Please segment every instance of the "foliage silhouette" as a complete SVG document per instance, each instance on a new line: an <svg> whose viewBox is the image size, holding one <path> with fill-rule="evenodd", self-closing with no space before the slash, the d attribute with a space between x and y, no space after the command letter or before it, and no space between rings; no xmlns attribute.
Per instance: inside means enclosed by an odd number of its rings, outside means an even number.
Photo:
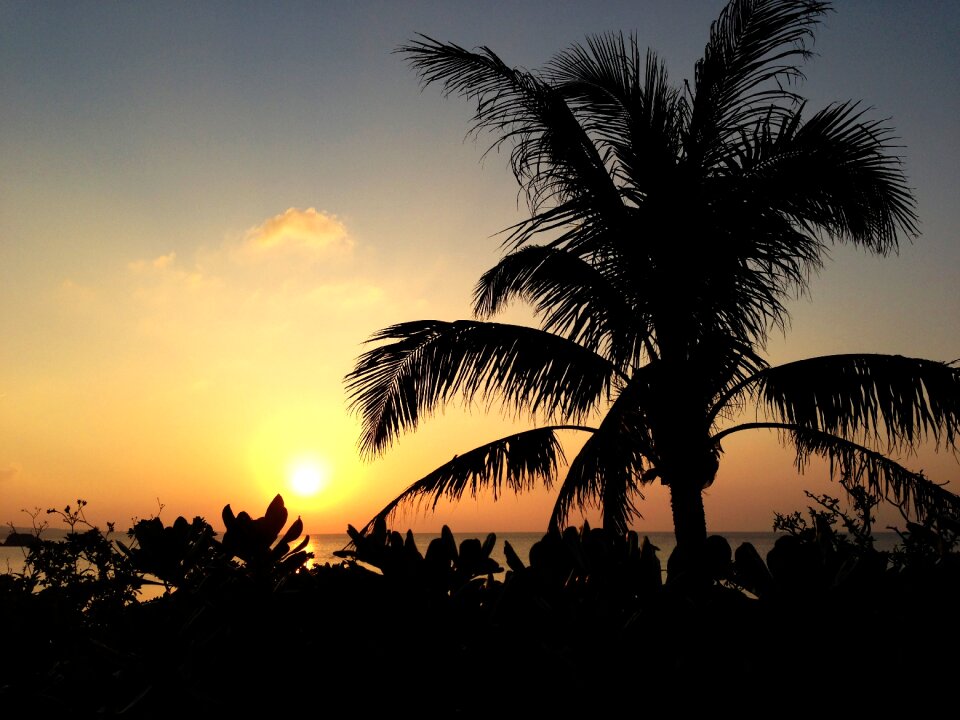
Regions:
<svg viewBox="0 0 960 720"><path fill-rule="evenodd" d="M766 562L753 550L754 569L766 577L767 589L750 588L744 560L750 547L738 547L733 564L727 541L712 535L707 544L710 572L690 575L674 553L664 581L655 547L633 533L622 535L587 526L546 533L525 560L504 547L508 570L503 574L488 554L496 539L456 541L448 529L422 554L412 533L402 536L378 522L374 533L349 532L355 545L341 564L305 567L276 562L257 571L221 546L204 520L138 521L126 550L106 541L107 566L124 565L130 572L106 574L101 584L89 585L86 565L66 566L57 587L30 585L15 575L0 575L0 615L18 620L7 624L8 651L0 655L0 703L9 713L35 708L38 700L70 708L77 715L165 716L176 706L196 715L295 710L301 702L304 676L336 677L336 697L361 698L363 711L413 713L420 717L486 717L501 688L508 685L511 710L605 714L623 710L624 695L604 689L630 687L650 707L717 702L710 690L776 693L814 690L817 702L833 701L860 710L878 708L889 696L874 693L876 668L862 658L889 658L882 672L906 686L926 688L911 698L911 710L931 707L949 696L951 665L935 659L960 638L951 617L960 598L960 566L953 520L939 516L902 533L903 544L894 554L875 551L860 508L848 517L834 498L814 497L818 508L777 519L787 532ZM149 600L115 602L146 575L166 576L169 592ZM274 548L282 535L274 500L270 533L259 533L256 548ZM88 596L60 592L72 585L93 591ZM40 539L67 553L80 546ZM889 628L890 617L905 618L906 626ZM99 530L73 530L78 538Z"/></svg>
<svg viewBox="0 0 960 720"><path fill-rule="evenodd" d="M280 538L281 533L289 514L279 493L270 503L264 516L253 520L244 510L235 516L229 504L224 507L222 516L226 529L222 542L224 551L243 560L252 573L259 575L277 576L282 577L296 571L312 556L304 550L309 542L309 536L304 537L293 549L289 546L301 536L303 529L302 520L298 517Z"/></svg>
<svg viewBox="0 0 960 720"><path fill-rule="evenodd" d="M511 168L529 207L530 217L507 230L504 257L480 279L473 296L476 320L403 322L378 331L345 380L352 407L362 420L361 450L367 457L383 452L403 433L452 400L498 402L517 414L528 414L537 426L460 454L410 486L377 515L387 518L400 504L491 490L494 495L560 482L549 526L560 529L573 509L599 505L605 528L623 534L637 514L643 486L657 479L669 487L677 542L700 546L707 537L701 492L715 480L724 437L748 430L771 429L795 449L799 470L814 456L828 458L833 476L897 503L921 520L935 511L960 511L957 497L888 456L927 440L954 450L960 421L960 368L937 361L876 354L826 355L771 368L761 355L771 330L787 328L786 300L807 290L810 276L822 266L830 243L849 243L881 256L896 251L901 237L916 235L916 211L889 128L847 101L811 113L795 90L815 27L830 5L804 0L732 0L717 18L691 83L674 87L654 52L641 53L635 37L609 33L557 54L540 72L511 68L486 46L472 51L424 36L399 48L424 82L477 103L471 131L492 134L491 149L508 148ZM516 298L531 304L540 319L538 329L489 320ZM558 435L566 430L588 435L560 478L565 459ZM744 407L757 408L758 422L735 422Z"/></svg>
<svg viewBox="0 0 960 720"><path fill-rule="evenodd" d="M136 522L128 532L129 542L117 541L87 521L83 513L86 501L47 513L59 515L69 529L63 540L45 539L33 515L36 541L28 550L22 572L0 576L0 614L21 619L9 640L18 651L0 665L0 703L10 710L25 709L38 700L28 690L35 687L39 697L64 703L83 716L119 714L150 717L168 714L170 698L181 698L197 712L222 710L233 706L236 683L281 681L270 672L286 673L286 669L266 667L264 660L282 643L276 640L278 614L286 610L281 598L305 571L307 538L291 549L303 530L299 518L280 536L288 516L282 497L277 495L259 519L224 508L227 531L219 541L212 527L200 516L189 522L180 516L168 527L157 517ZM163 583L166 593L143 603L139 592L145 584ZM267 697L253 692L251 707L262 706ZM301 621L300 612L289 614L288 622Z"/></svg>
<svg viewBox="0 0 960 720"><path fill-rule="evenodd" d="M136 522L129 534L135 542L129 546L121 541L117 542L119 548L142 572L160 579L168 592L173 588L183 587L202 578L214 561L215 545L213 528L202 517L196 517L189 523L181 515L168 527L157 517Z"/></svg>
<svg viewBox="0 0 960 720"><path fill-rule="evenodd" d="M336 556L375 567L388 579L430 587L443 594L466 592L468 586L478 584L504 570L490 555L496 544L496 535L490 532L482 543L476 538L465 539L458 546L449 527L443 526L440 537L430 541L425 555L418 549L412 532L408 531L405 538L395 531L388 531L385 521L381 518L365 533L358 532L351 524L347 529L351 547L335 552Z"/></svg>

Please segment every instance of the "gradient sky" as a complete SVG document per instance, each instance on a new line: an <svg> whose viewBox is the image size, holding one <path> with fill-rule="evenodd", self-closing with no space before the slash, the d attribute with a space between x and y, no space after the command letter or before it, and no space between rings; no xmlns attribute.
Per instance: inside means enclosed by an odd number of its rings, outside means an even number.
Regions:
<svg viewBox="0 0 960 720"><path fill-rule="evenodd" d="M395 48L418 32L469 47L488 45L510 64L534 68L589 33L630 30L665 59L675 83L689 77L723 2L514 2L40 3L3 1L0 7L0 522L25 522L20 508L61 506L85 498L91 519L126 525L132 517L201 515L217 524L223 504L260 514L277 491L313 532L339 532L364 522L404 487L453 455L504 434L501 416L452 408L402 439L383 459L364 464L357 456L358 422L348 414L343 379L370 334L391 322L468 317L473 284L499 258L497 232L522 217L506 160L465 136L472 108L431 88L423 92ZM847 351L895 353L948 361L960 357L960 195L960 3L844 0L820 27L802 90L814 110L834 100L858 99L897 129L910 185L916 190L922 235L893 257L879 258L841 247L793 310L793 328L768 347L772 362ZM790 452L764 435L725 441L720 476L705 498L710 530L768 530L774 513L804 508L803 487L840 494L819 465L798 478ZM539 530L545 527L553 497L542 492L521 498L467 500L431 515L409 512L397 524L423 530ZM288 485L291 464L307 456L327 466L325 491L311 498L294 496ZM954 457L925 450L905 463L955 487L960 468ZM670 529L667 493L653 485L638 529Z"/></svg>

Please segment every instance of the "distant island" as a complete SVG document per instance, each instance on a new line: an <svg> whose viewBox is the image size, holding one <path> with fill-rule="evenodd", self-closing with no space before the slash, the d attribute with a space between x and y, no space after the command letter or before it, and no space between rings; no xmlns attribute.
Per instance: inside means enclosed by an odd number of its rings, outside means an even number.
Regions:
<svg viewBox="0 0 960 720"><path fill-rule="evenodd" d="M23 547L31 547L38 542L38 538L33 534L14 531L11 531L6 538L3 543L4 546L12 547L16 546Z"/></svg>

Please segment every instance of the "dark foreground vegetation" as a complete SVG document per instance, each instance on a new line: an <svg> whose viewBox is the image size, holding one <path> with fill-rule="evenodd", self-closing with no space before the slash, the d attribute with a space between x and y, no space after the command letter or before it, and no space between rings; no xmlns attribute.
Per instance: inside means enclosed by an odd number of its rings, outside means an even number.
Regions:
<svg viewBox="0 0 960 720"><path fill-rule="evenodd" d="M494 714L642 714L658 708L693 706L738 708L749 713L849 708L860 712L902 702L914 710L947 697L955 675L960 599L959 525L944 518L906 526L895 552L878 552L870 535L872 503L862 495L847 515L831 497L815 497L815 508L775 520L782 535L764 561L749 543L733 550L724 538L713 535L696 558L673 553L663 574L656 548L633 532L619 536L588 526L547 533L524 562L506 543L507 569L490 557L497 538L456 540L448 528L426 548L379 523L363 535L350 527L352 541L337 564L309 567L300 520L286 527L287 512L279 495L260 519L224 508L225 533L219 537L205 520L179 518L168 527L158 518L138 521L121 544L82 522L82 506L60 513L72 524L66 540L33 542L24 572L0 575L0 609L5 639L0 661L0 705L7 711L41 709L82 717L117 714L138 717L207 716L313 708L320 714L412 713L413 717L470 717ZM163 594L146 602L137 598L145 583L160 583Z"/></svg>

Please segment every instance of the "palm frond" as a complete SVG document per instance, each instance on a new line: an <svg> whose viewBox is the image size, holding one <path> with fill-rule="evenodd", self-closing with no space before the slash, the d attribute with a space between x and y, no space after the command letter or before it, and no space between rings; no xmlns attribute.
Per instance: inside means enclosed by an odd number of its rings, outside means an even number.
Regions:
<svg viewBox="0 0 960 720"><path fill-rule="evenodd" d="M536 214L541 207L588 195L593 212L619 212L620 199L600 155L560 93L534 73L509 67L487 47L469 51L455 44L440 42L421 34L420 39L400 47L397 51L408 57L424 85L441 83L445 93L454 93L477 101L477 107L471 132L490 131L495 137L491 150L511 143L511 164L515 177L525 192L532 214Z"/></svg>
<svg viewBox="0 0 960 720"><path fill-rule="evenodd" d="M798 428L790 431L797 453L797 467L802 471L813 454L829 460L831 478L838 478L845 487L854 486L862 487L876 497L883 497L902 508L906 512L912 512L919 521L946 513L954 517L960 517L960 497L928 479L922 472L914 472L880 453L851 441L824 432Z"/></svg>
<svg viewBox="0 0 960 720"><path fill-rule="evenodd" d="M473 498L482 490L491 489L495 501L506 488L518 494L542 484L549 489L557 473L558 462L566 462L555 432L556 428L544 427L510 435L480 446L461 455L456 455L449 461L411 485L379 512L366 526L371 527L380 518L386 519L402 506L432 498L433 509L441 499L459 500L467 490Z"/></svg>
<svg viewBox="0 0 960 720"><path fill-rule="evenodd" d="M756 394L773 417L783 422L813 431L820 431L850 439L860 438L885 443L890 450L908 448L928 439L955 449L960 426L960 369L941 362L890 355L866 354L847 354L807 359L769 368L758 373L746 387Z"/></svg>
<svg viewBox="0 0 960 720"><path fill-rule="evenodd" d="M459 394L469 403L477 396L491 402L498 400L523 413L557 415L573 420L587 416L610 391L612 367L607 360L562 337L524 326L462 320L453 322L426 320L397 324L379 331L368 342L393 341L365 352L345 379L351 409L362 417L361 451L368 456L382 451L403 431L415 429L420 419Z"/></svg>
<svg viewBox="0 0 960 720"><path fill-rule="evenodd" d="M506 255L481 277L474 294L474 311L478 317L485 319L500 311L514 298L521 298L530 303L541 318L541 328L548 332L561 335L578 344L609 359L622 372L640 362L643 343L651 335L646 326L649 322L642 309L628 304L623 289L602 271L602 265L589 262L574 254L552 246L528 245Z"/></svg>
<svg viewBox="0 0 960 720"><path fill-rule="evenodd" d="M796 101L797 95L784 87L803 77L799 64L811 55L805 44L812 39L813 28L829 8L828 3L809 0L732 0L711 26L710 36L702 58L696 63L689 132L685 148L694 161L706 167L713 165L726 142L759 117L769 112L778 112Z"/></svg>
<svg viewBox="0 0 960 720"><path fill-rule="evenodd" d="M545 75L564 95L587 132L609 150L611 159L617 160L609 172L622 181L633 202L664 181L672 171L681 153L681 137L686 124L685 106L680 100L680 91L669 84L665 66L650 49L642 57L635 35L610 34L587 38L586 46L576 45L554 57L547 66Z"/></svg>
<svg viewBox="0 0 960 720"><path fill-rule="evenodd" d="M719 201L702 213L709 218L711 233L706 234L695 259L690 260L684 289L689 293L688 305L697 325L705 331L725 331L738 340L764 346L771 327L784 328L788 322L787 299L803 292L812 271L820 266L820 242L797 231L786 221L768 214L735 212L743 205L723 206Z"/></svg>
<svg viewBox="0 0 960 720"><path fill-rule="evenodd" d="M635 379L623 390L604 417L600 425L586 441L571 463L558 492L550 522L550 528L561 529L573 507L584 509L591 506L602 507L604 527L618 534L625 533L632 519L639 515L633 498L644 499L638 487L648 481L644 476L646 467L653 459L653 442L642 409L642 399L645 389L645 374L642 370Z"/></svg>
<svg viewBox="0 0 960 720"><path fill-rule="evenodd" d="M717 334L704 337L693 349L685 375L689 385L701 388L702 405L706 408L705 426L709 428L719 415L730 415L740 407L731 400L739 387L769 366L765 359L759 355L751 345L728 335Z"/></svg>
<svg viewBox="0 0 960 720"><path fill-rule="evenodd" d="M738 178L712 176L704 181L698 189L703 202L695 215L701 219L691 230L703 238L695 257L687 263L689 275L687 282L702 299L697 305L698 311L706 320L714 318L718 327L726 327L737 337L765 344L770 327L786 328L789 315L785 301L806 292L811 274L822 266L825 246L816 235L806 232L790 217L773 209L766 189L757 184L749 186Z"/></svg>
<svg viewBox="0 0 960 720"><path fill-rule="evenodd" d="M867 120L857 104L848 102L831 105L802 122L803 106L776 119L765 117L736 149L738 170L743 181L729 183L730 194L742 202L756 201L760 206L777 210L804 228L824 231L837 240L847 239L882 255L897 249L899 232L916 236L917 224L915 204L893 144L892 131L881 122Z"/></svg>

